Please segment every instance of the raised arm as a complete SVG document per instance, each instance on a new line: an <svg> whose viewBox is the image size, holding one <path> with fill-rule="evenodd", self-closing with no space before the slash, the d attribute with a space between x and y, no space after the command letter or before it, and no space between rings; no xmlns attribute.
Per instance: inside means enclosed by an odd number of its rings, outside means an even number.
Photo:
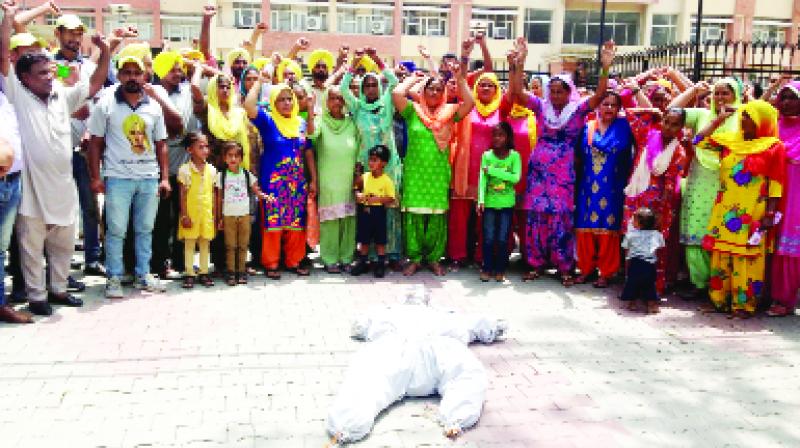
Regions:
<svg viewBox="0 0 800 448"><path fill-rule="evenodd" d="M301 37L296 41L290 49L286 57L292 60L296 59L297 56L300 51L304 51L309 48L310 42L307 38Z"/></svg>
<svg viewBox="0 0 800 448"><path fill-rule="evenodd" d="M2 21L0 24L0 72L5 77L9 76L10 70L10 49L9 49L12 24L18 8L14 0L10 0L2 3L0 6L4 13Z"/></svg>
<svg viewBox="0 0 800 448"><path fill-rule="evenodd" d="M671 108L682 108L689 107L692 101L701 93L705 91L710 90L708 84L702 81L694 85L690 88L683 92L672 100L668 107Z"/></svg>
<svg viewBox="0 0 800 448"><path fill-rule="evenodd" d="M247 93L243 106L249 119L255 119L259 113L258 104L262 85L266 80L266 76L262 73L260 73L258 78ZM309 113L313 115L313 106Z"/></svg>
<svg viewBox="0 0 800 448"><path fill-rule="evenodd" d="M191 61L190 63L193 67L193 73L190 82L193 105L193 113L198 116L202 116L205 109L205 99L200 84L203 73L203 66L197 61Z"/></svg>
<svg viewBox="0 0 800 448"><path fill-rule="evenodd" d="M52 1L48 1L40 5L27 10L19 11L14 18L13 25L14 31L17 33L22 33L27 31L27 25L32 21L39 17L49 13L56 16L60 16L62 13L59 7Z"/></svg>
<svg viewBox="0 0 800 448"><path fill-rule="evenodd" d="M459 96L462 100L456 112L457 121L467 116L472 110L474 106L474 101L471 90L466 82L464 70L465 72L466 68L454 63L450 66L453 73L454 73L459 90Z"/></svg>
<svg viewBox="0 0 800 448"><path fill-rule="evenodd" d="M199 49L207 61L211 60L212 56L211 49L211 38L210 38L212 22L213 18L217 13L216 7L211 5L207 5L203 7L203 13L200 32L199 43Z"/></svg>
<svg viewBox="0 0 800 448"><path fill-rule="evenodd" d="M111 56L109 44L101 34L97 33L92 38L92 42L96 48L98 48L100 52L98 59L96 68L89 80L89 91L88 98L94 97L102 88L108 76Z"/></svg>
<svg viewBox="0 0 800 448"><path fill-rule="evenodd" d="M430 53L425 46L419 45L417 48L421 57L423 61L427 63L432 76L438 76L438 68L435 62L432 58Z"/></svg>
<svg viewBox="0 0 800 448"><path fill-rule="evenodd" d="M408 103L407 94L412 87L425 80L426 76L421 72L415 72L413 76L409 76L392 91L392 101L397 111L402 112L407 107Z"/></svg>
<svg viewBox="0 0 800 448"><path fill-rule="evenodd" d="M247 44L244 48L248 51L254 60L256 56L256 50L258 47L258 43L263 34L265 34L268 30L268 25L263 22L256 25L253 30Z"/></svg>
<svg viewBox="0 0 800 448"><path fill-rule="evenodd" d="M605 42L602 49L600 58L601 68L597 87L593 95L589 100L589 106L592 110L598 107L602 98L606 91L608 86L609 71L613 63L616 52L616 47L612 39L606 42Z"/></svg>
<svg viewBox="0 0 800 448"><path fill-rule="evenodd" d="M484 33L478 33L475 37L474 42L480 46L482 54L483 62L483 67L470 73L473 76L478 76L483 73L493 71L493 64L490 52L487 43ZM462 53L462 64L465 70L468 68L468 64L464 64L464 56Z"/></svg>

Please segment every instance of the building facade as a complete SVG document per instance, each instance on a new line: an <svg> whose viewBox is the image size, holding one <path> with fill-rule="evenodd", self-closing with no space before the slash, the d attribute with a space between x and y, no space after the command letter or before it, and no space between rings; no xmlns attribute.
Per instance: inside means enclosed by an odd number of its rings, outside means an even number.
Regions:
<svg viewBox="0 0 800 448"><path fill-rule="evenodd" d="M104 31L121 24L135 24L153 47L186 47L199 35L202 5L213 4L219 9L212 32L212 46L219 55L247 40L255 24L267 21L271 30L260 46L264 54L287 50L298 37L307 36L314 46L335 50L344 43L352 47L371 46L392 59L419 59L417 47L424 44L434 55L458 51L461 41L477 30L484 31L489 37L489 47L494 58L501 60L516 36L525 36L529 44L528 69L553 70L562 60L594 53L600 37L600 0L341 0L319 1L289 0L210 0L206 3L182 0L121 0L124 4L100 0L59 0L59 4L64 11L78 14L89 27ZM800 0L704 0L701 40L738 40L797 44L800 27ZM673 42L685 42L693 39L697 0L608 0L605 37L614 39L623 52ZM42 26L55 19L46 16Z"/></svg>

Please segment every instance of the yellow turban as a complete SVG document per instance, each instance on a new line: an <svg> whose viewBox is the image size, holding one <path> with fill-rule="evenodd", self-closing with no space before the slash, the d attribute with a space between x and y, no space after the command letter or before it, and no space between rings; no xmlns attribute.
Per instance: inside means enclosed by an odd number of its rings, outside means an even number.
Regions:
<svg viewBox="0 0 800 448"><path fill-rule="evenodd" d="M310 54L308 58L308 68L313 69L317 63L321 61L325 63L329 72L333 71L334 65L334 58L333 54L329 51L324 49L317 49Z"/></svg>
<svg viewBox="0 0 800 448"><path fill-rule="evenodd" d="M282 60L278 67L276 71L276 77L279 83L284 83L284 74L287 69L295 73L299 81L303 77L302 69L296 61L287 58Z"/></svg>
<svg viewBox="0 0 800 448"><path fill-rule="evenodd" d="M251 58L250 54L245 48L238 47L228 52L225 57L225 61L226 67L230 68L234 62L238 59L245 59L249 65Z"/></svg>
<svg viewBox="0 0 800 448"><path fill-rule="evenodd" d="M176 64L181 64L181 68L185 70L182 63L183 59L179 53L174 51L166 51L158 54L153 61L153 71L159 78L163 78L165 76L173 69Z"/></svg>
<svg viewBox="0 0 800 448"><path fill-rule="evenodd" d="M265 57L259 57L254 60L251 65L255 67L259 70L263 70L263 69L266 65L270 63L270 59Z"/></svg>
<svg viewBox="0 0 800 448"><path fill-rule="evenodd" d="M152 54L148 43L132 43L125 46L117 55L118 59L122 59L126 57L133 57L141 60L144 62L152 62Z"/></svg>
<svg viewBox="0 0 800 448"><path fill-rule="evenodd" d="M184 48L180 50L180 52L183 58L187 60L194 60L202 62L205 62L205 57L201 51L190 48Z"/></svg>
<svg viewBox="0 0 800 448"><path fill-rule="evenodd" d="M365 68L364 69L368 72L380 73L379 72L377 64L373 61L371 57L364 55L358 65Z"/></svg>

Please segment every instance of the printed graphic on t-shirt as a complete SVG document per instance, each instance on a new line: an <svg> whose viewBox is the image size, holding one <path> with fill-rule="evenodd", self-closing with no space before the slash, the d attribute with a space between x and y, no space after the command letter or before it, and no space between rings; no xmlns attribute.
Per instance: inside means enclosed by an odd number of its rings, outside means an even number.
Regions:
<svg viewBox="0 0 800 448"><path fill-rule="evenodd" d="M225 187L224 196L226 204L233 204L248 203L249 199L248 193L244 182L243 175L233 175L228 172L225 181Z"/></svg>
<svg viewBox="0 0 800 448"><path fill-rule="evenodd" d="M137 114L132 114L125 118L122 125L124 133L131 145L131 151L135 154L140 155L146 153L153 152L146 134L147 128L145 120Z"/></svg>

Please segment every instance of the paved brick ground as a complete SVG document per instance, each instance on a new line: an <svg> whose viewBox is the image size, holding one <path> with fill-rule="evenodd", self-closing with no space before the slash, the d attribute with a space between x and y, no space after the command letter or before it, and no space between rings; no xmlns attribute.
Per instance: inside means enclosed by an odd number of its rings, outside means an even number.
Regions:
<svg viewBox="0 0 800 448"><path fill-rule="evenodd" d="M80 309L59 308L54 316L28 326L0 326L0 447L322 447L327 439L324 428L327 410L352 353L360 345L348 338L351 317L377 303L394 303L406 284L422 282L432 291L432 304L505 317L510 323L510 336L504 343L472 347L490 371L491 386L480 423L455 443L444 439L434 419L436 399L405 400L382 415L363 447L463 446L468 447L676 446L737 446L741 447L800 446L800 327L796 318L731 322L720 316L700 316L691 305L676 299L666 303L660 316L623 313L612 289L601 293L587 286L565 290L553 280L481 284L471 269L437 280L427 272L409 280L394 274L382 281L331 276L316 272L307 280L288 275L278 283L259 278L247 287L180 290L176 281L165 295L132 294L128 299L111 302L103 299L96 279L84 297L88 304Z"/></svg>

